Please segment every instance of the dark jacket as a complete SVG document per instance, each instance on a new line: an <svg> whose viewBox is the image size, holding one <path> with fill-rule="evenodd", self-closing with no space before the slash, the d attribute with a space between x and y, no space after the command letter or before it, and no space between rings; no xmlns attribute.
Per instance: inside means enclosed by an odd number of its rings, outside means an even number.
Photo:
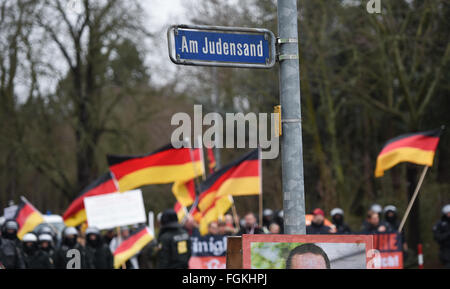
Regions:
<svg viewBox="0 0 450 289"><path fill-rule="evenodd" d="M74 259L76 255L73 255L67 256L68 251L72 249L74 249L78 250L80 258L80 269L86 269L93 268L94 266L91 262L87 262L85 248L78 243L71 247L65 244L62 244L55 252L54 256L55 268L60 269L68 269L73 268L73 262L71 262L69 268L67 266L70 261L75 261L76 264L76 260L72 260Z"/></svg>
<svg viewBox="0 0 450 289"><path fill-rule="evenodd" d="M30 254L25 254L25 258L26 268L29 269L52 269L54 268L54 264L53 260L49 254L49 253L43 250L38 250L33 253L29 255Z"/></svg>
<svg viewBox="0 0 450 289"><path fill-rule="evenodd" d="M393 228L386 222L380 221L380 223L376 226L374 226L367 222L364 222L360 233L363 234L373 234L386 233L390 233L395 232ZM378 230L380 226L385 226L386 228L387 229L383 232L379 232Z"/></svg>
<svg viewBox="0 0 450 289"><path fill-rule="evenodd" d="M178 268L183 269L187 269L189 260L191 255L191 241L189 236L185 229L181 225L176 222L173 222L163 226L160 231L158 239L158 268L165 269L174 269Z"/></svg>
<svg viewBox="0 0 450 289"><path fill-rule="evenodd" d="M102 242L96 246L93 246L87 243L85 248L87 263L94 267L90 269L113 269L114 259L112 254L109 248L109 246Z"/></svg>
<svg viewBox="0 0 450 289"><path fill-rule="evenodd" d="M14 241L6 239L0 237L0 262L3 267L7 269L26 269L25 264L22 252L19 249Z"/></svg>
<svg viewBox="0 0 450 289"><path fill-rule="evenodd" d="M312 222L311 221L311 225L307 226L306 229L306 234L330 234L331 227L330 229L330 227L323 224L316 224Z"/></svg>
<svg viewBox="0 0 450 289"><path fill-rule="evenodd" d="M439 257L442 263L448 267L450 268L450 219L445 216L443 216L441 220L434 225L433 229L433 233L435 241L438 243L440 247L439 252Z"/></svg>
<svg viewBox="0 0 450 289"><path fill-rule="evenodd" d="M241 227L237 235L242 236L240 235L247 234L264 234L264 230L258 227L250 228L245 227Z"/></svg>
<svg viewBox="0 0 450 289"><path fill-rule="evenodd" d="M348 224L344 223L336 224L338 223L334 223L335 226L337 231L336 234L350 234L352 233L351 229Z"/></svg>

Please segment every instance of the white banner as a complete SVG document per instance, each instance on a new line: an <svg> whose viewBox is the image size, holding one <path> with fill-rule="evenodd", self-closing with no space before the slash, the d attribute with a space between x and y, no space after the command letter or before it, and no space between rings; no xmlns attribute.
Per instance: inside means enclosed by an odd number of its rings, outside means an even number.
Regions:
<svg viewBox="0 0 450 289"><path fill-rule="evenodd" d="M17 205L15 205L8 207L4 208L4 216L5 220L14 218L15 215L18 207Z"/></svg>
<svg viewBox="0 0 450 289"><path fill-rule="evenodd" d="M99 229L105 229L129 225L146 222L146 217L142 194L142 190L133 190L122 193L114 193L84 198L84 203L89 226L93 226Z"/></svg>

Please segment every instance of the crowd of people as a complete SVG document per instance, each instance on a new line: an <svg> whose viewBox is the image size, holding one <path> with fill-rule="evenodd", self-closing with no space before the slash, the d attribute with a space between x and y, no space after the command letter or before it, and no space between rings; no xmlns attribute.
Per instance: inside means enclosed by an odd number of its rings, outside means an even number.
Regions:
<svg viewBox="0 0 450 289"><path fill-rule="evenodd" d="M138 226L101 231L92 227L65 227L60 236L50 225L41 225L38 231L25 234L21 240L17 237L18 225L14 220L6 220L1 228L0 243L0 268L27 269L64 269L73 267L72 261L75 255L79 254L79 268L92 269L112 269L114 261L113 253L123 240L128 238ZM192 216L188 216L180 223L174 210L170 209L158 215L159 232L157 238L153 240L134 256L127 261L123 268L131 269L146 268L188 268L188 264L191 253L191 244L190 237L196 237L200 236L198 225ZM344 219L344 211L338 207L330 211L331 222L326 219L324 211L319 208L313 210L311 219L306 228L306 234L373 234L397 232L399 224L397 208L391 204L383 208L375 203L367 212L366 218L358 230L351 229ZM283 211L274 211L266 208L263 212L263 221L260 226L254 213L249 212L241 219L230 214L225 215L223 219L208 224L208 235L238 236L245 234L283 234ZM440 247L439 258L446 267L450 268L450 204L443 207L441 220L433 227L434 238ZM407 251L407 246L403 239L403 250Z"/></svg>

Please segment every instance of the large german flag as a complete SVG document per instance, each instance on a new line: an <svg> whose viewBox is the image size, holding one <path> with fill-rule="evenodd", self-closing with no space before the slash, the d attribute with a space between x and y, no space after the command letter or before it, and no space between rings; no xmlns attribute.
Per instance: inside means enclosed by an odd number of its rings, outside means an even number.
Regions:
<svg viewBox="0 0 450 289"><path fill-rule="evenodd" d="M148 155L138 156L128 156L108 155L107 158L110 169L119 184L119 190L122 192L137 188L145 185L170 183L181 180L185 181L196 177L203 174L203 165L201 153L199 149L182 148L176 149L172 145L168 145Z"/></svg>
<svg viewBox="0 0 450 289"><path fill-rule="evenodd" d="M247 195L255 195L260 194L261 189L260 186L261 177L260 168L261 167L258 150L254 150L239 159L223 167L208 177L201 185L201 193L199 197L198 206L202 212L209 208L216 198L226 195L240 196Z"/></svg>
<svg viewBox="0 0 450 289"><path fill-rule="evenodd" d="M429 131L407 134L402 135L388 141L384 146L377 158L375 173L375 177L379 177L383 176L385 171L402 162L409 162L421 165L432 166L436 149L438 145L441 132L441 129L437 129Z"/></svg>
<svg viewBox="0 0 450 289"><path fill-rule="evenodd" d="M64 223L65 221L66 226L77 226L81 224L87 220L86 213L84 207L84 198L87 197L117 192L118 190L114 181L111 176L110 171L100 177L83 190L78 196L70 205L63 215Z"/></svg>
<svg viewBox="0 0 450 289"><path fill-rule="evenodd" d="M195 189L195 184L194 179L192 179L188 181L175 181L172 187L172 191L175 197L180 204L185 207L192 205L195 200L196 196Z"/></svg>
<svg viewBox="0 0 450 289"><path fill-rule="evenodd" d="M151 233L149 228L145 226L137 230L121 243L117 248L113 254L114 256L114 268L118 268L122 266L128 260L141 250L146 245L153 240L154 236Z"/></svg>
<svg viewBox="0 0 450 289"><path fill-rule="evenodd" d="M30 203L22 196L16 212L14 220L18 223L19 227L17 234L18 238L22 239L25 234L33 231L35 227L44 222L44 219L41 213Z"/></svg>

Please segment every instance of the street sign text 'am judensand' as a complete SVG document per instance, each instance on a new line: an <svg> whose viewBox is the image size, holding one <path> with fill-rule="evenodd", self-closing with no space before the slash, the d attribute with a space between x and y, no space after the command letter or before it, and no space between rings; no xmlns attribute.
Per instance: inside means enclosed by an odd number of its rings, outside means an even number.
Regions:
<svg viewBox="0 0 450 289"><path fill-rule="evenodd" d="M192 65L215 66L245 67L250 68L270 68L274 66L276 58L275 51L275 45L276 39L274 35L270 30L254 28L245 28L210 26L178 25L174 25L169 28L167 32L170 58L175 64Z"/></svg>

